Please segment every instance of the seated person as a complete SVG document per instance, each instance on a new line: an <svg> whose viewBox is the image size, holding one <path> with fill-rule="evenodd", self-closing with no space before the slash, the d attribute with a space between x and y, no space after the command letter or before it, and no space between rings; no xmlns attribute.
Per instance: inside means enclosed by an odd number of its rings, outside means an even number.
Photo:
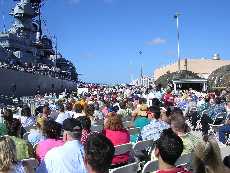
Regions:
<svg viewBox="0 0 230 173"><path fill-rule="evenodd" d="M22 108L21 112L21 116L20 118L22 125L24 128L31 127L36 123L35 120L35 118L31 115L31 111L28 105L24 105Z"/></svg>
<svg viewBox="0 0 230 173"><path fill-rule="evenodd" d="M45 122L43 130L43 134L45 135L46 139L38 143L37 147L36 148L36 155L38 160L43 160L47 152L51 149L55 147L57 147L62 145L65 143L60 139L61 133L61 125L58 123L52 120L49 120Z"/></svg>
<svg viewBox="0 0 230 173"><path fill-rule="evenodd" d="M82 145L80 142L81 134L82 130L81 125L79 121L73 118L69 118L65 120L64 119L63 126L64 131L63 134L63 140L65 144L61 146L53 148L46 153L45 157L41 162L39 166L36 171L38 173L86 173L86 169L84 163L84 150Z"/></svg>
<svg viewBox="0 0 230 173"><path fill-rule="evenodd" d="M224 165L221 154L219 146L215 139L208 139L205 143L205 141L198 143L198 144L195 149L193 160L193 169L194 173L201 173L199 172L206 173L229 173L230 171L230 169Z"/></svg>
<svg viewBox="0 0 230 173"><path fill-rule="evenodd" d="M89 173L108 173L111 165L115 150L115 149L111 141L107 138L104 135L95 133L96 134L91 134L85 144L84 150L85 152L85 156L84 160L85 166L88 172Z"/></svg>
<svg viewBox="0 0 230 173"><path fill-rule="evenodd" d="M69 113L65 113L65 108L63 104L60 104L59 107L59 113L55 121L62 125L64 120L68 118L71 118L72 116L71 117Z"/></svg>
<svg viewBox="0 0 230 173"><path fill-rule="evenodd" d="M227 137L230 133L230 114L229 114L227 119L224 125L219 128L219 141L225 144L227 141Z"/></svg>
<svg viewBox="0 0 230 173"><path fill-rule="evenodd" d="M193 151L196 145L199 141L199 139L188 131L187 130L187 126L185 122L185 117L180 113L174 113L171 117L171 127L174 132L182 139L184 147L182 155L190 153Z"/></svg>
<svg viewBox="0 0 230 173"><path fill-rule="evenodd" d="M3 121L4 122L0 123L0 136L7 135L8 131L8 128L11 123L12 123L13 119L13 113L11 109L6 109L3 113Z"/></svg>
<svg viewBox="0 0 230 173"><path fill-rule="evenodd" d="M107 117L107 120L104 128L103 133L107 138L111 140L114 146L129 143L130 141L130 135L128 131L123 127L123 124L120 116L115 113L109 113ZM124 164L128 162L129 158L129 153L125 154L114 156L112 163L112 164L116 165L120 164Z"/></svg>
<svg viewBox="0 0 230 173"><path fill-rule="evenodd" d="M25 173L27 172L25 168L21 162L18 162L17 158L16 157L16 147L14 141L8 136L1 136L0 139L0 172L7 173Z"/></svg>
<svg viewBox="0 0 230 173"><path fill-rule="evenodd" d="M169 128L170 126L166 123L164 121L160 120L160 109L159 107L151 106L149 109L148 118L150 119L150 123L148 125L144 126L142 130L141 129L141 134L142 140L152 140L157 141L155 140L159 139L161 132L165 129Z"/></svg>
<svg viewBox="0 0 230 173"><path fill-rule="evenodd" d="M209 128L209 123L213 123L215 118L216 118L217 115L223 113L225 115L224 119L227 115L226 110L224 106L221 102L221 101L220 97L216 97L215 100L215 104L208 109L208 115L204 114L201 119L202 131L203 134L208 134L208 131L210 127ZM220 120L221 122L223 121L221 120ZM220 122L215 122L218 123Z"/></svg>
<svg viewBox="0 0 230 173"><path fill-rule="evenodd" d="M183 143L181 139L171 130L173 129L165 129L161 134L159 139L157 140L156 145L156 146L154 153L156 158L157 156L159 163L159 167L156 173L191 173L188 171L183 167L176 167L175 164L177 160L181 155L183 151Z"/></svg>
<svg viewBox="0 0 230 173"><path fill-rule="evenodd" d="M82 129L81 142L83 145L85 144L89 135L91 131L91 121L89 117L83 116L79 116L81 117L76 118L81 124Z"/></svg>
<svg viewBox="0 0 230 173"><path fill-rule="evenodd" d="M140 128L140 130L142 130L144 126L148 125L150 122L149 118L148 120L148 115L147 113L148 109L146 105L141 105L138 112L136 113L135 118L133 124L135 128ZM134 143L138 141L139 140L138 138L138 134L134 134L136 135L131 135L131 141Z"/></svg>
<svg viewBox="0 0 230 173"><path fill-rule="evenodd" d="M20 135L21 124L19 120L14 118L10 125L9 126L8 130L8 134L10 137L14 142L16 146L17 160L21 160L33 157L33 150L32 145L28 143L28 142L24 140L19 137Z"/></svg>
<svg viewBox="0 0 230 173"><path fill-rule="evenodd" d="M35 146L37 144L41 141L45 139L45 137L42 130L44 126L45 120L46 119L39 118L41 119L37 119L36 125L36 129L32 129L30 130L30 134L28 136L28 142L32 144L32 146Z"/></svg>

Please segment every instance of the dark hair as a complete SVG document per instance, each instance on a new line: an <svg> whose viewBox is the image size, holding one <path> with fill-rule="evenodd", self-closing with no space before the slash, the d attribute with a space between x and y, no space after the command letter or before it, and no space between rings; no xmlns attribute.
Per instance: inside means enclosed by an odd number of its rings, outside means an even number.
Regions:
<svg viewBox="0 0 230 173"><path fill-rule="evenodd" d="M45 109L45 113L50 113L51 111L49 106L48 105L44 105L42 110L43 114Z"/></svg>
<svg viewBox="0 0 230 173"><path fill-rule="evenodd" d="M215 99L215 103L218 104L222 103L221 102L221 98L220 97L216 97Z"/></svg>
<svg viewBox="0 0 230 173"><path fill-rule="evenodd" d="M89 136L87 141L84 147L86 162L90 165L92 169L98 173L101 173L108 172L109 169L112 162L113 157L115 152L115 149L111 141L106 137L102 134L96 133L98 134L92 134Z"/></svg>
<svg viewBox="0 0 230 173"><path fill-rule="evenodd" d="M139 100L139 104L144 104L148 101L144 98L140 98Z"/></svg>
<svg viewBox="0 0 230 173"><path fill-rule="evenodd" d="M85 115L89 117L93 116L94 112L94 110L95 110L93 105L91 104L86 106L85 105L84 111Z"/></svg>
<svg viewBox="0 0 230 173"><path fill-rule="evenodd" d="M75 118L79 121L80 121L82 129L85 129L90 130L91 126L91 121L89 117L83 116L79 116L81 117Z"/></svg>
<svg viewBox="0 0 230 173"><path fill-rule="evenodd" d="M49 121L45 121L43 129L43 133L45 134L47 138L55 139L59 139L61 135L61 130L62 128L60 124L52 120L47 120Z"/></svg>
<svg viewBox="0 0 230 173"><path fill-rule="evenodd" d="M159 150L160 155L163 161L167 163L167 164L174 165L177 160L181 155L183 151L183 143L180 137L172 131L171 127L170 129L164 129L160 136L161 137L157 140L156 144L156 148L160 149Z"/></svg>
<svg viewBox="0 0 230 173"><path fill-rule="evenodd" d="M228 156L226 156L223 161L224 165L229 168L230 168L230 155Z"/></svg>
<svg viewBox="0 0 230 173"><path fill-rule="evenodd" d="M156 106L150 106L149 109L150 112L154 113L154 115L155 119L159 119L160 117L161 111L160 113L160 108Z"/></svg>
<svg viewBox="0 0 230 173"><path fill-rule="evenodd" d="M77 113L82 113L82 112L84 108L80 103L78 103L74 105L74 111Z"/></svg>
<svg viewBox="0 0 230 173"><path fill-rule="evenodd" d="M71 111L73 107L72 103L68 102L67 101L65 108L66 106L66 110Z"/></svg>
<svg viewBox="0 0 230 173"><path fill-rule="evenodd" d="M29 106L27 105L23 105L21 112L22 117L23 116L30 117L31 115L31 110Z"/></svg>
<svg viewBox="0 0 230 173"><path fill-rule="evenodd" d="M61 112L65 112L65 108L63 104L59 104L58 106L59 108L60 113Z"/></svg>
<svg viewBox="0 0 230 173"><path fill-rule="evenodd" d="M121 109L125 109L126 107L126 102L120 102L119 105Z"/></svg>
<svg viewBox="0 0 230 173"><path fill-rule="evenodd" d="M176 114L177 113L183 115L183 111L179 108L178 107L174 107L171 114Z"/></svg>
<svg viewBox="0 0 230 173"><path fill-rule="evenodd" d="M8 124L12 122L13 118L13 113L11 109L5 109L3 114L4 122L5 120L7 125Z"/></svg>
<svg viewBox="0 0 230 173"><path fill-rule="evenodd" d="M159 107L160 105L160 103L159 99L155 98L153 98L152 101L152 106L156 106Z"/></svg>
<svg viewBox="0 0 230 173"><path fill-rule="evenodd" d="M19 120L15 118L13 118L12 122L9 124L8 129L8 135L18 137L19 134L17 133L19 132L21 128L21 124L20 120Z"/></svg>
<svg viewBox="0 0 230 173"><path fill-rule="evenodd" d="M171 117L171 125L177 130L181 132L185 132L186 123L185 122L185 117L179 113L177 112L175 113L173 113Z"/></svg>

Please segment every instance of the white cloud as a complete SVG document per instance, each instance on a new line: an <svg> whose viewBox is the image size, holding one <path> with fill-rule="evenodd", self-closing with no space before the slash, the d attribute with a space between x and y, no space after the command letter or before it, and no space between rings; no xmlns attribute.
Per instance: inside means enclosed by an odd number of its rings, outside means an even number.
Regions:
<svg viewBox="0 0 230 173"><path fill-rule="evenodd" d="M156 45L165 44L166 43L166 39L158 37L159 38L156 38L146 42L147 45Z"/></svg>

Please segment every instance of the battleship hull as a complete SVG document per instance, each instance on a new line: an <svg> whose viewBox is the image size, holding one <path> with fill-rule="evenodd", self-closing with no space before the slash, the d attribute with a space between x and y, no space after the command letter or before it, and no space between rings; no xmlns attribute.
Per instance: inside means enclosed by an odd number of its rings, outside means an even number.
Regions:
<svg viewBox="0 0 230 173"><path fill-rule="evenodd" d="M0 93L1 95L10 96L14 96L18 97L23 96L31 96L36 94L38 90L41 94L53 92L57 93L62 92L66 89L68 91L72 91L77 89L77 83L71 81L58 79L44 75L34 74L26 72L16 71L16 70L0 68Z"/></svg>

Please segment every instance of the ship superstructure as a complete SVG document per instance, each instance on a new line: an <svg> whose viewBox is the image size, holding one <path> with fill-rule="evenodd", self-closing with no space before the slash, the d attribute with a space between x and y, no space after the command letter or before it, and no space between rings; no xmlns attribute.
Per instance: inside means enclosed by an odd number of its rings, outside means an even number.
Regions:
<svg viewBox="0 0 230 173"><path fill-rule="evenodd" d="M9 30L0 33L0 68L10 70L19 71L19 76L24 74L20 72L31 73L31 75L41 75L46 78L53 81L55 79L59 80L63 80L67 82L77 82L78 78L75 66L68 60L62 57L61 53L58 53L57 49L53 44L52 39L47 36L43 34L42 30L41 13L41 7L44 3L43 0L18 0L15 7L9 14L14 17L14 22L12 26ZM17 90L17 82L12 81L11 87L16 84L15 90ZM58 89L58 84L55 88L55 81L52 85L53 90ZM41 84L37 84L36 88L41 88ZM50 86L48 86L43 89L49 90ZM66 88L65 84L63 84L62 88ZM46 83L46 79L42 82ZM1 81L1 75L0 78Z"/></svg>

